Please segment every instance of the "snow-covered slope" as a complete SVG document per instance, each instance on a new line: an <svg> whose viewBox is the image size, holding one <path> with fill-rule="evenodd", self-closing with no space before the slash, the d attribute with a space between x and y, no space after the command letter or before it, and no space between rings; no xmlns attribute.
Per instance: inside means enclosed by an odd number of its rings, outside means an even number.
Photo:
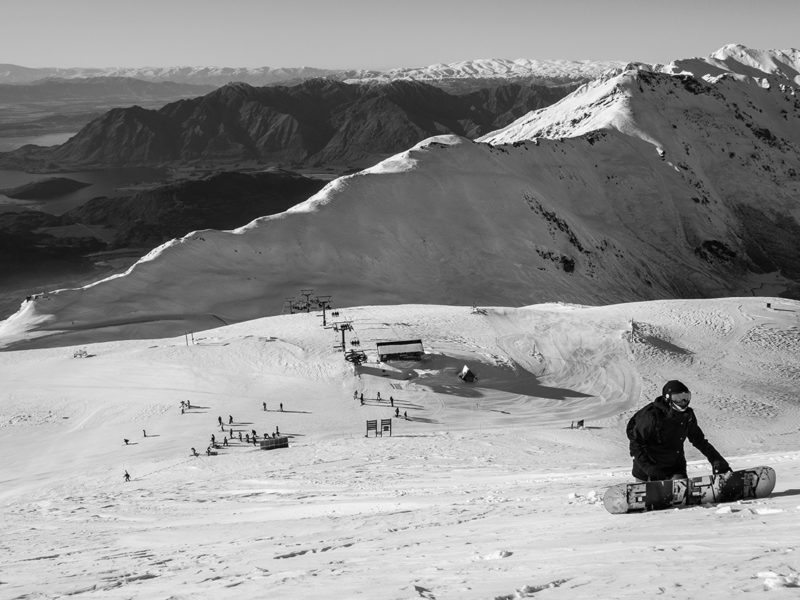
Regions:
<svg viewBox="0 0 800 600"><path fill-rule="evenodd" d="M130 320L150 323L149 335L190 330L280 312L284 300L305 286L333 296L335 305L412 302L522 304L554 300L596 304L654 298L742 294L753 290L796 293L800 275L800 212L796 200L800 184L800 100L789 89L728 77L707 83L687 75L670 75L635 66L585 85L563 101L529 115L478 143L451 136L433 138L358 174L335 180L311 199L285 214L258 220L233 232L202 231L160 247L124 275L83 289L60 291L23 304L19 313L0 325L0 344L45 337L35 343L70 343L88 329L102 328L109 338L131 336Z"/></svg>
<svg viewBox="0 0 800 600"><path fill-rule="evenodd" d="M781 83L800 87L800 49L771 50L753 49L740 44L727 44L707 57L677 60L662 68L667 73L688 72L699 78L706 76L714 77L724 74L731 74L745 76L765 82Z"/></svg>
<svg viewBox="0 0 800 600"><path fill-rule="evenodd" d="M86 358L73 358L73 348L0 352L0 515L0 598L212 598L223 600L264 598L540 598L574 599L663 597L718 600L772 590L768 597L796 598L800 517L799 303L773 298L734 298L721 300L651 302L592 308L553 304L516 309L486 307L481 315L467 308L423 305L364 307L342 310L371 359L357 375L332 347L339 337L312 314L285 315L229 326L186 338L85 344ZM778 471L774 495L763 500L636 515L609 515L599 502L607 486L631 479L625 421L672 377L684 381L693 391L692 405L708 438L735 468L766 464ZM374 342L403 337L421 338L428 353L420 363L375 364ZM237 438L273 432L289 435L289 448L265 452ZM392 435L364 437L366 419L392 418ZM690 475L708 474L709 463L687 443ZM464 383L455 376L465 363L479 376L475 383ZM215 457L204 455L212 433L223 446ZM571 422L585 418L585 430L569 429ZM193 408L181 414L179 402L189 400Z"/></svg>

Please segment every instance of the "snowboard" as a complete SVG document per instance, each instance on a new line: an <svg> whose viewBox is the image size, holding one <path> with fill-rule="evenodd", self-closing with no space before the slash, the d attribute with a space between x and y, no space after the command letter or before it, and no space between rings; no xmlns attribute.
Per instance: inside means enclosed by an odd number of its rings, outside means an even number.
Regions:
<svg viewBox="0 0 800 600"><path fill-rule="evenodd" d="M618 484L610 487L603 496L603 503L607 511L614 514L665 509L766 497L772 492L776 481L776 472L769 466L760 466L717 475L709 475L682 479Z"/></svg>

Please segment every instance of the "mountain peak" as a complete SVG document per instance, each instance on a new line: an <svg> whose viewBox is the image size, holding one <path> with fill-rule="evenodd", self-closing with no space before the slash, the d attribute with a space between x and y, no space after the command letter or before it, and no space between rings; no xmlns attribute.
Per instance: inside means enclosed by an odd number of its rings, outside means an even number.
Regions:
<svg viewBox="0 0 800 600"><path fill-rule="evenodd" d="M754 49L739 43L726 44L707 57L676 60L662 69L666 72L673 73L688 72L699 78L707 76L715 77L726 74L748 77L756 80L761 84L765 80L784 85L800 85L800 50L792 48L786 49Z"/></svg>

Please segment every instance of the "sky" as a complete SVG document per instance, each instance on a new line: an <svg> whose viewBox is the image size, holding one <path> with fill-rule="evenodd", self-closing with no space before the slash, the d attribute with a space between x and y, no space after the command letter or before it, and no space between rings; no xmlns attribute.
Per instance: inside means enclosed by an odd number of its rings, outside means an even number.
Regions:
<svg viewBox="0 0 800 600"><path fill-rule="evenodd" d="M674 59L708 55L726 43L741 43L756 49L799 47L796 24L800 21L800 3L795 0L674 0L670 2L643 0L562 0L558 1L522 0L409 0L403 2L376 0L140 0L133 2L118 0L0 0L0 62L32 67L124 67L196 65L394 69L481 58L670 61Z"/></svg>

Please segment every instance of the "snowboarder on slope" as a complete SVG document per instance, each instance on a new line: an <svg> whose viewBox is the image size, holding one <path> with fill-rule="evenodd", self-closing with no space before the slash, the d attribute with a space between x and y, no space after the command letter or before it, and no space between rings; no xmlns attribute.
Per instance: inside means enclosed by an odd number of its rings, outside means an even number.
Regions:
<svg viewBox="0 0 800 600"><path fill-rule="evenodd" d="M630 441L629 447L633 462L632 475L640 481L655 481L659 480L687 478L687 467L683 442L687 439L710 461L714 475L731 471L729 464L707 440L698 423L693 410L689 407L691 392L684 384L676 380L670 380L663 386L662 395L635 413L626 426L627 436Z"/></svg>

